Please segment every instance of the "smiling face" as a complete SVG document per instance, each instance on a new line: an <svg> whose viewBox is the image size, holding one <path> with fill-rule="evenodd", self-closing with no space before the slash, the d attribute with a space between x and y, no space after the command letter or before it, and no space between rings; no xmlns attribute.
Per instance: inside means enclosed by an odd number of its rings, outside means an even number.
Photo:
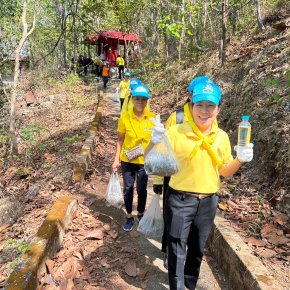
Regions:
<svg viewBox="0 0 290 290"><path fill-rule="evenodd" d="M143 97L142 97L137 96L132 98L134 107L134 110L139 113L143 112L147 104L148 100L147 98Z"/></svg>
<svg viewBox="0 0 290 290"><path fill-rule="evenodd" d="M196 103L192 104L191 108L191 112L195 123L197 125L201 132L206 133L210 131L213 123L220 111L220 107L215 104L215 103L208 101L201 101Z"/></svg>

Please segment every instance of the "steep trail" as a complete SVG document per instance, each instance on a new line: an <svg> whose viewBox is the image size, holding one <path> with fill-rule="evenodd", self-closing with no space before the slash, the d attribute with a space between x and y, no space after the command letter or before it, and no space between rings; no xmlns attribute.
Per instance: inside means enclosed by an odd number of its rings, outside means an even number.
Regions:
<svg viewBox="0 0 290 290"><path fill-rule="evenodd" d="M157 290L169 289L167 275L167 271L163 265L163 254L160 250L161 246L161 237L154 239L149 239L136 231L137 223L135 222L133 231L129 233L124 232L122 228L125 215L124 209L117 209L107 205L105 201L106 188L111 172L111 164L114 156L117 122L119 114L119 105L111 100L116 86L112 83L104 96L102 121L96 143L96 148L85 183L82 189L73 195L79 200L79 208L70 228L64 238L63 249L51 260L54 267L54 281L59 285L63 279L61 273L68 268L74 268L74 278L69 280L76 289L141 289ZM223 275L218 271L216 261L207 253L202 264L201 273L197 290L210 290L229 289ZM152 182L150 178L148 189L147 207L154 195L152 189ZM136 210L132 213L136 215Z"/></svg>

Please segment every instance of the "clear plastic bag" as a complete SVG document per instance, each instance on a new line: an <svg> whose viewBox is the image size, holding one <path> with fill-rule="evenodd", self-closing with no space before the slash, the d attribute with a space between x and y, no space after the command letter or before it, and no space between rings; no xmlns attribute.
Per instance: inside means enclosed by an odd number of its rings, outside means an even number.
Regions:
<svg viewBox="0 0 290 290"><path fill-rule="evenodd" d="M116 90L116 91L113 97L113 101L115 102L120 103L120 94L119 90Z"/></svg>
<svg viewBox="0 0 290 290"><path fill-rule="evenodd" d="M138 231L148 236L161 236L163 232L164 224L162 213L160 206L159 199L160 201L160 196L159 194L155 194L153 198L144 215L138 225L137 230Z"/></svg>
<svg viewBox="0 0 290 290"><path fill-rule="evenodd" d="M144 165L145 170L147 175L169 176L173 175L179 171L178 162L169 142L166 136L164 136L162 141L154 146L149 153L145 156Z"/></svg>
<svg viewBox="0 0 290 290"><path fill-rule="evenodd" d="M120 208L123 204L123 195L121 189L119 177L117 172L115 172L111 175L107 189L106 200L112 205L118 208Z"/></svg>

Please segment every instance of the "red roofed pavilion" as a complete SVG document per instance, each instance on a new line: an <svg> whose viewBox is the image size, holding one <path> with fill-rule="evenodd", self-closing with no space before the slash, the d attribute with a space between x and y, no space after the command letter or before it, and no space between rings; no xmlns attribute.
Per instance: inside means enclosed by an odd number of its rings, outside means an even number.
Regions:
<svg viewBox="0 0 290 290"><path fill-rule="evenodd" d="M137 54L136 51L138 44L142 42L142 40L137 34L133 33L125 33L113 31L104 31L98 34L88 34L86 40L87 43L94 45L96 45L98 55L104 53L106 57L107 61L109 61L111 66L116 66L116 60L119 50L119 45L124 46L124 52L128 46L133 46L133 50L134 62L135 64Z"/></svg>

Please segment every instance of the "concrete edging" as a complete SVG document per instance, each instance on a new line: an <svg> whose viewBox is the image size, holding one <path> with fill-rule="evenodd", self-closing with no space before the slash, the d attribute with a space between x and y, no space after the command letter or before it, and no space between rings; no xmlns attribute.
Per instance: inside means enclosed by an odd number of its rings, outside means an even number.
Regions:
<svg viewBox="0 0 290 290"><path fill-rule="evenodd" d="M64 196L57 200L44 221L38 230L36 237L31 245L25 253L16 268L9 277L6 285L4 289L9 290L27 290L36 289L38 285L38 274L42 271L46 259L53 256L61 247L65 231L72 219L73 214L77 207L77 201L69 196Z"/></svg>
<svg viewBox="0 0 290 290"><path fill-rule="evenodd" d="M91 126L89 130L89 136L85 141L83 146L82 146L80 154L78 155L77 156L73 164L73 172L72 181L75 183L79 183L81 187L82 186L86 173L87 172L92 153L93 153L96 139L96 135L99 129L103 108L99 106L94 117L93 121L91 122ZM104 99L104 95L103 91L100 91L99 95L100 99Z"/></svg>
<svg viewBox="0 0 290 290"><path fill-rule="evenodd" d="M234 289L253 290L279 290L283 288L277 284L274 279L266 268L258 258L252 254L249 248L238 234L228 225L228 221L219 214L218 213L215 219L214 227L210 235L208 242L208 246L211 251L226 275L232 288ZM240 288L242 284L243 288Z"/></svg>

